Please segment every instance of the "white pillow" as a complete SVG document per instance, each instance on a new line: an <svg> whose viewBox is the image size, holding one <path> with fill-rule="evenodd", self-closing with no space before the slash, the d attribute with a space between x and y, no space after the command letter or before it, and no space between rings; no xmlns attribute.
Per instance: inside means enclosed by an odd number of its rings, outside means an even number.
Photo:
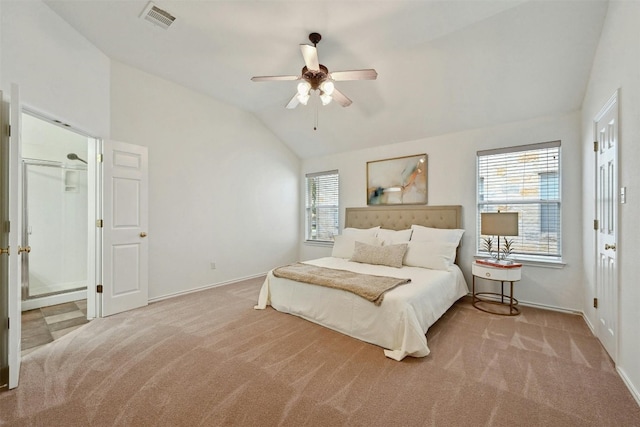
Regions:
<svg viewBox="0 0 640 427"><path fill-rule="evenodd" d="M342 233L342 235L353 237L370 237L368 236L376 237L377 233L380 228L379 226L367 229L349 228L345 228Z"/></svg>
<svg viewBox="0 0 640 427"><path fill-rule="evenodd" d="M377 233L377 238L382 241L382 245L390 245L394 244L403 243L409 241L412 233L412 229L400 230L394 230L384 229L380 228Z"/></svg>
<svg viewBox="0 0 640 427"><path fill-rule="evenodd" d="M372 236L355 237L353 236L338 235L334 237L334 243L331 256L339 258L351 258L354 252L355 242L358 241L371 245L380 246L380 241L376 237Z"/></svg>
<svg viewBox="0 0 640 427"><path fill-rule="evenodd" d="M408 245L408 249L403 263L408 266L420 267L438 270L443 270L448 271L455 261L457 244L447 242L425 241L415 241L411 240Z"/></svg>
<svg viewBox="0 0 640 427"><path fill-rule="evenodd" d="M413 232L411 236L411 241L430 241L454 243L457 248L464 232L464 229L442 229L426 227L418 225L411 225Z"/></svg>
<svg viewBox="0 0 640 427"><path fill-rule="evenodd" d="M394 245L382 246L376 246L356 241L354 251L350 261L378 265L383 265L392 267L401 268L403 264L403 259L407 250L408 244L406 243Z"/></svg>

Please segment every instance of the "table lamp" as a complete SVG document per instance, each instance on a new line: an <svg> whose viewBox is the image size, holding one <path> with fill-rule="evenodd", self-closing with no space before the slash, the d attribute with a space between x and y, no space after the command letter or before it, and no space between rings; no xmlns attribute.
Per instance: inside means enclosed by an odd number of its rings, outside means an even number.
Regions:
<svg viewBox="0 0 640 427"><path fill-rule="evenodd" d="M497 261L500 262L500 236L518 236L518 212L512 212L504 213L499 212L495 213L481 213L481 235L493 235L497 236L498 244L498 250Z"/></svg>

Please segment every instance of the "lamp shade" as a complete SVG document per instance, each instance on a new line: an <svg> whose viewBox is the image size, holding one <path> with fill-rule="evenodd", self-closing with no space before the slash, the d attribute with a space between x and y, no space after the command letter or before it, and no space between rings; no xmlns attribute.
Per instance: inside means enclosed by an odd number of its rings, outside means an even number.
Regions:
<svg viewBox="0 0 640 427"><path fill-rule="evenodd" d="M510 212L508 213L481 213L481 234L484 235L511 236L518 236L519 229L518 228L518 212Z"/></svg>

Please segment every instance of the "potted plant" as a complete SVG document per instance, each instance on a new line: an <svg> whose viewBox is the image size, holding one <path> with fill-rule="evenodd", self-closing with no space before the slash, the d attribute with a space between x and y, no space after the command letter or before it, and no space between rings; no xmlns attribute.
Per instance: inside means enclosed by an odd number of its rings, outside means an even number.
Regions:
<svg viewBox="0 0 640 427"><path fill-rule="evenodd" d="M484 249L492 258L499 259L499 255L498 253L494 254L493 243L494 242L493 237L485 237L484 239L483 237L484 243Z"/></svg>
<svg viewBox="0 0 640 427"><path fill-rule="evenodd" d="M504 243L501 249L501 251L505 260L512 254L514 241L513 239L509 240L508 241L506 237L502 237L504 238Z"/></svg>

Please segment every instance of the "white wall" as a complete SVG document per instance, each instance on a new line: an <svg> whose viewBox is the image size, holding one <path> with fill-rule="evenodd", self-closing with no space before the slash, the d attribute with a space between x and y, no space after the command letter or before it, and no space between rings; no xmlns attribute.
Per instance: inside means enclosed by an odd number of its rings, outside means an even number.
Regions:
<svg viewBox="0 0 640 427"><path fill-rule="evenodd" d="M580 133L580 116L578 112L559 117L541 118L500 126L393 144L371 149L355 151L321 158L303 160L300 180L304 179L304 173L335 169L339 170L340 182L341 225L344 225L344 207L366 206L366 162L374 160L424 153L428 154L428 205L463 205L463 226L466 230L459 255L459 263L471 285L470 265L475 254L476 176L476 154L478 150L558 140L562 140L562 163L563 257L566 264L565 268L551 268L535 266L526 266L523 271L523 278L515 287L516 298L523 302L562 309L582 310L582 279L581 224L574 218L580 218L582 205L581 194ZM331 248L313 246L303 243L300 247L300 256L303 260L330 255ZM304 212L301 212L301 234L304 227Z"/></svg>
<svg viewBox="0 0 640 427"><path fill-rule="evenodd" d="M150 297L155 298L215 283L220 283L265 272L275 265L296 260L298 239L298 184L299 160L252 116L203 96L116 63L112 68L110 59L77 32L41 1L2 1L0 37L0 86L8 95L11 83L20 84L22 104L35 111L60 120L97 137L109 138L113 128L116 139L148 146L150 150ZM208 268L211 261L216 261L217 270ZM112 78L116 87L111 90Z"/></svg>
<svg viewBox="0 0 640 427"><path fill-rule="evenodd" d="M113 139L149 147L150 196L149 201L149 253L150 257L149 298L157 298L200 287L264 273L275 266L296 261L298 248L299 180L299 159L274 136L252 115L180 86L114 61L111 68L112 134ZM216 263L216 270L209 269L212 261Z"/></svg>
<svg viewBox="0 0 640 427"><path fill-rule="evenodd" d="M78 33L41 1L3 1L0 31L2 66L0 87L8 95L11 83L20 84L22 104L34 110L67 123L94 136L107 137L109 130L109 60L104 54Z"/></svg>
<svg viewBox="0 0 640 427"><path fill-rule="evenodd" d="M593 207L595 173L593 152L588 152L593 140L593 120L607 100L619 89L619 185L627 188L627 204L619 204L618 253L619 288L619 315L617 368L635 394L636 399L640 402L640 341L638 337L640 289L638 282L640 271L638 237L640 233L640 127L640 19L640 3L629 1L611 1L596 55L582 110L583 156L583 223L584 241L583 250L585 273L584 311L592 325L596 325L596 312L591 303L595 295L595 281L593 273L594 256Z"/></svg>

